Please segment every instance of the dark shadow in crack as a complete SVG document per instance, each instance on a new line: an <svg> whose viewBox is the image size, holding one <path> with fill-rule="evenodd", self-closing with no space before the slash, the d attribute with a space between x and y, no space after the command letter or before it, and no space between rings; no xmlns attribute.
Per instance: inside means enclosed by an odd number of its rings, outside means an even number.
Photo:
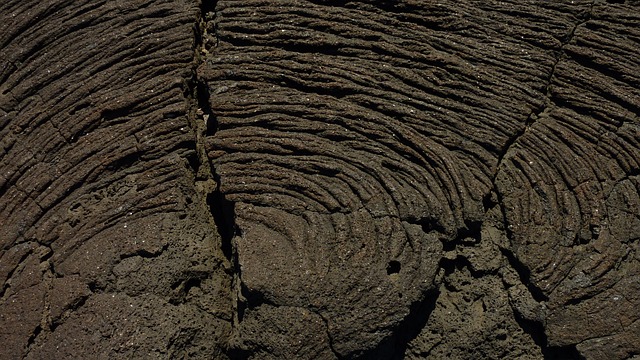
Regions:
<svg viewBox="0 0 640 360"><path fill-rule="evenodd" d="M389 338L382 341L376 348L372 349L357 357L359 359L384 359L399 360L403 359L409 343L419 335L426 325L430 315L435 308L439 293L436 288L425 293L424 298L412 304L409 313Z"/></svg>
<svg viewBox="0 0 640 360"><path fill-rule="evenodd" d="M226 200L220 191L217 190L207 196L207 201L217 229L221 238L221 245L223 253L227 259L233 263L234 261L233 237L236 235L237 229L235 222L235 204L228 200Z"/></svg>
<svg viewBox="0 0 640 360"><path fill-rule="evenodd" d="M575 345L559 346L548 346L548 342L543 325L536 321L525 319L514 311L514 317L516 321L520 326L524 332L530 335L534 341L541 349L544 359L549 360L574 360L583 359L579 353Z"/></svg>

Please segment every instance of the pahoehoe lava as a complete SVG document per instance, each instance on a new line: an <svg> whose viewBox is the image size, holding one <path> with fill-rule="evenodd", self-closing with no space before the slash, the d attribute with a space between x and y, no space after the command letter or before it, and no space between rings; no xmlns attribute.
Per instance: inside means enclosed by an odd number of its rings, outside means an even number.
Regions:
<svg viewBox="0 0 640 360"><path fill-rule="evenodd" d="M198 74L208 85L212 115L216 118L217 132L204 141L219 176L221 193L234 204L238 235L234 237L243 288L253 298L235 330L236 344L248 357L289 357L381 358L423 356L467 358L488 357L597 357L604 352L621 359L636 353L637 296L638 182L638 75L638 33L633 25L640 17L634 4L517 2L485 3L472 2L362 1L217 1L216 12L217 46L206 58ZM442 309L453 304L460 314L466 308L452 299L465 292L470 312L454 321L458 329L444 325ZM317 323L322 318L328 334L298 343L300 329ZM424 322L424 332L410 336L402 347L394 340L408 322ZM457 331L465 334L467 340L446 340L446 336ZM426 307L432 310L422 318L410 310ZM461 276L473 285L453 285ZM480 323L482 332L463 322ZM292 311L310 315L293 317Z"/></svg>
<svg viewBox="0 0 640 360"><path fill-rule="evenodd" d="M631 359L640 356L640 118L640 4L636 1L490 1L354 0L260 0L8 1L0 4L0 329L0 358L27 358L382 359Z"/></svg>
<svg viewBox="0 0 640 360"><path fill-rule="evenodd" d="M84 358L220 358L224 355L233 316L229 276L225 271L225 258L204 196L212 185L201 173L193 127L199 120L192 98L194 66L194 26L202 16L199 6L191 1L3 1L0 5L0 272L2 284L0 310L0 359Z"/></svg>

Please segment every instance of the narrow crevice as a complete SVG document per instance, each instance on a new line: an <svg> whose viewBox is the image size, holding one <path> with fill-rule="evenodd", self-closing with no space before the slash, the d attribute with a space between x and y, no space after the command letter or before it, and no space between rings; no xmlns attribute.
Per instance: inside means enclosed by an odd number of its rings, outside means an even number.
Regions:
<svg viewBox="0 0 640 360"><path fill-rule="evenodd" d="M577 305L594 297L594 294L590 293L586 293L588 294L583 294L583 295L576 298L572 298L568 300L563 303L563 306L573 306Z"/></svg>
<svg viewBox="0 0 640 360"><path fill-rule="evenodd" d="M230 261L234 260L234 253L233 238L236 234L235 215L235 205L233 202L226 200L224 196L218 188L206 198L217 229L221 239L221 243L222 251L226 258Z"/></svg>
<svg viewBox="0 0 640 360"><path fill-rule="evenodd" d="M115 172L119 170L123 170L132 167L136 163L140 161L140 152L137 151L130 154L124 156L120 158L116 159L106 166L105 170Z"/></svg>
<svg viewBox="0 0 640 360"><path fill-rule="evenodd" d="M443 234L447 231L440 222L440 220L434 217L426 217L417 220L413 220L407 219L406 222L410 224L420 225L424 233L428 233L435 232Z"/></svg>
<svg viewBox="0 0 640 360"><path fill-rule="evenodd" d="M55 331L57 327L63 324L65 320L69 318L73 312L77 311L86 304L87 300L89 299L91 295L84 295L74 300L71 304L67 306L63 314L56 318L51 320L49 327L49 332L51 333Z"/></svg>
<svg viewBox="0 0 640 360"><path fill-rule="evenodd" d="M209 101L211 96L206 82L199 77L198 68L205 61L204 57L207 53L205 42L208 35L207 28L207 20L214 11L217 1L201 1L200 12L196 20L194 27L194 58L191 77L187 82L185 90L185 98L190 102L191 110L189 116L189 124L194 134L194 140L198 163L195 170L196 174L196 180L204 181L209 180L217 180L214 169L213 169L207 156L204 144L204 136L209 135L209 127L206 125L215 118L212 113Z"/></svg>
<svg viewBox="0 0 640 360"><path fill-rule="evenodd" d="M558 65L564 57L569 57L565 50L566 45L574 39L577 28L583 25L591 19L595 1L591 4L587 13L581 21L576 22L562 41L559 47L555 52L555 58L548 75L547 75L543 89L544 95L543 104L531 112L525 121L521 129L506 142L499 154L493 181L494 186L495 181L504 160L507 156L509 152L536 122L540 117L552 107L556 105L553 100L552 82L557 70Z"/></svg>
<svg viewBox="0 0 640 360"><path fill-rule="evenodd" d="M403 359L410 343L419 336L421 332L426 326L430 316L436 306L440 291L437 287L424 293L424 297L410 306L409 313L394 331L391 336L384 340L376 347L355 358L361 359ZM477 245L481 240L482 221L466 221L464 227L458 229L454 239L441 239L443 243L443 251L452 252L461 247L471 247ZM472 276L476 278L484 276L482 272L474 271L471 262L465 256L458 255L453 258L441 258L439 265L445 277L464 268L468 269ZM429 233L435 231L444 234L444 228L434 219L425 218L411 223L422 225L423 232ZM391 261L387 268L387 273L391 274L400 270L400 263Z"/></svg>
<svg viewBox="0 0 640 360"><path fill-rule="evenodd" d="M234 203L226 199L220 187L221 181L219 174L217 174L215 166L211 163L206 153L204 141L204 136L214 136L218 129L218 124L210 105L210 92L206 81L199 78L196 65L193 74L192 86L193 96L196 103L196 119L193 126L196 137L196 148L198 164L196 170L196 180L205 182L213 181L214 186L209 188L204 195L207 206L214 222L221 241L221 249L225 257L231 264L229 271L235 277L238 273L239 267L235 253L234 236L238 235L239 231L235 223L235 207ZM209 3L202 2L202 19L213 13L215 2ZM196 39L205 39L199 31ZM201 23L197 29L202 29L208 25ZM196 51L201 48L196 45Z"/></svg>
<svg viewBox="0 0 640 360"><path fill-rule="evenodd" d="M493 179L493 184L495 184L496 179L499 172L502 166L503 162L509 153L512 148L517 144L518 140L522 138L533 123L537 121L539 115L546 109L546 105L544 105L531 112L525 121L521 129L515 134L509 138L502 148L498 156L496 168Z"/></svg>
<svg viewBox="0 0 640 360"><path fill-rule="evenodd" d="M33 254L33 250L29 250L21 257L17 263L17 265L7 273L6 278L7 279L3 285L3 286L0 292L0 299L3 301L7 300L4 297L7 291L11 286L10 281L17 270L21 269L21 264L26 261L27 258Z"/></svg>
<svg viewBox="0 0 640 360"><path fill-rule="evenodd" d="M329 323L327 318L323 316L320 312L315 311L314 313L318 315L322 320L325 326L325 329L328 341L329 348L337 360L342 360L345 358L339 354L334 347L334 340L332 335L330 331L329 330Z"/></svg>
<svg viewBox="0 0 640 360"><path fill-rule="evenodd" d="M576 346L558 347L549 347L544 325L541 321L525 318L514 308L513 310L514 318L523 331L530 336L536 345L541 349L544 359L551 359L555 360L566 359L581 359L575 347ZM541 289L535 286L531 280L531 271L523 264L520 261L512 251L508 249L500 248L500 251L507 261L509 266L517 273L520 281L527 289L533 300L539 303L548 301L548 298ZM493 183L494 184L495 200L490 202L498 206L501 213L502 221L505 226L505 234L512 245L514 236L508 225L508 221L503 198L496 185L495 177Z"/></svg>
<svg viewBox="0 0 640 360"><path fill-rule="evenodd" d="M248 288L245 284L241 283L240 288L241 294L243 298L243 301L246 306L245 310L250 309L255 309L263 305L269 305L273 307L279 307L279 305L273 302L266 297L262 292L254 290Z"/></svg>
<svg viewBox="0 0 640 360"><path fill-rule="evenodd" d="M215 9L217 1L205 1L200 2L200 13L194 27L195 44L194 49L194 62L192 72L192 77L188 83L188 89L185 95L192 103L192 111L190 115L190 122L195 138L196 157L189 160L196 174L196 182L205 183L209 185L202 188L203 196L214 221L222 242L222 251L227 259L233 263L233 237L236 231L235 220L234 204L226 200L220 188L220 177L216 172L215 168L208 158L204 141L206 136L214 136L217 130L217 122L210 105L210 92L206 81L199 77L198 68L205 61L204 56L208 53L209 41L212 36L217 38L216 34L211 32L215 18Z"/></svg>
<svg viewBox="0 0 640 360"><path fill-rule="evenodd" d="M116 119L128 118L129 115L133 112L133 108L131 107L123 107L125 108L106 109L101 112L101 118L105 121L110 121Z"/></svg>
<svg viewBox="0 0 640 360"><path fill-rule="evenodd" d="M27 358L27 356L34 345L35 344L38 337L42 332L42 328L39 324L33 331L31 335L30 335L28 339L26 348L27 350L25 355L24 358Z"/></svg>
<svg viewBox="0 0 640 360"><path fill-rule="evenodd" d="M504 197L497 184L497 180L502 165L502 161L520 136L516 136L510 145L509 144L499 158L498 164L492 180L493 187L489 193L485 196L483 202L485 209L489 209L493 206L498 206L500 213L505 235L509 241L509 246L513 245L514 234L510 228L507 213L504 204ZM510 249L500 248L501 253L507 260L510 266L515 270L519 277L522 284L524 284L533 298L538 302L546 301L548 298L544 293L531 282L531 271L525 265L520 262L517 257ZM539 112L531 114L531 116L536 116L541 113L544 109ZM521 135L526 131L526 126Z"/></svg>
<svg viewBox="0 0 640 360"><path fill-rule="evenodd" d="M192 78L189 85L191 98L193 99L195 108L191 125L194 131L198 164L196 171L196 179L202 181L213 181L216 185L208 188L204 195L206 203L209 208L222 242L222 251L227 259L233 263L233 238L236 232L234 204L225 199L220 187L220 177L216 172L215 168L207 156L204 141L205 136L213 136L217 131L217 122L210 105L210 98L211 94L207 82L199 77L198 68L205 60L204 58L211 46L211 37L218 39L214 26L216 13L215 9L217 4L216 0L207 1L203 0L200 5L200 13L195 28L195 60Z"/></svg>
<svg viewBox="0 0 640 360"><path fill-rule="evenodd" d="M410 306L408 315L404 319L393 332L392 335L385 339L374 348L356 357L359 359L367 360L384 359L399 360L403 359L409 345L421 332L424 329L431 314L435 308L437 300L440 294L437 289L432 289L424 294L423 298L415 302Z"/></svg>
<svg viewBox="0 0 640 360"><path fill-rule="evenodd" d="M92 294L99 294L104 293L107 288L107 284L98 283L98 281L93 280L88 283L87 286L89 290Z"/></svg>
<svg viewBox="0 0 640 360"><path fill-rule="evenodd" d="M524 318L515 311L514 312L514 318L523 331L530 336L536 345L540 348L545 360L576 360L583 359L577 349L575 345L557 346L549 346L547 337L544 326L543 324L537 321Z"/></svg>
<svg viewBox="0 0 640 360"><path fill-rule="evenodd" d="M203 0L200 4L200 11L194 29L195 42L194 47L194 61L191 79L188 86L189 90L187 96L192 100L192 110L190 124L194 132L197 157L197 167L195 176L196 188L200 188L205 203L220 239L220 250L228 262L228 266L225 270L231 279L229 292L233 295L231 306L234 313L231 321L232 337L237 335L238 325L241 321L248 306L265 301L257 295L249 292L243 288L235 239L242 234L235 221L235 203L226 199L221 187L222 179L216 171L216 167L209 159L205 145L205 137L215 136L219 129L217 119L210 105L210 99L212 95L207 82L199 76L199 68L206 60L207 55L217 47L219 43L217 24L216 0ZM251 354L230 343L225 351L226 355L231 359L247 359Z"/></svg>
<svg viewBox="0 0 640 360"><path fill-rule="evenodd" d="M546 80L545 93L547 103L542 111L538 112L538 115L544 111L552 102L551 100L552 96L552 82L556 72L558 64L559 64L563 57L569 57L564 48L574 39L577 28L581 26L587 22L592 18L593 7L595 3L595 0L590 4L588 12L584 16L584 18L575 23L569 32L561 42L560 46L556 52L554 64L553 64L550 72Z"/></svg>
<svg viewBox="0 0 640 360"><path fill-rule="evenodd" d="M505 249L500 249L502 253L508 261L511 268L515 270L519 277L522 284L525 285L535 301L539 302L544 302L548 301L548 297L544 294L542 290L535 286L531 281L531 272L525 265L520 262L512 252Z"/></svg>

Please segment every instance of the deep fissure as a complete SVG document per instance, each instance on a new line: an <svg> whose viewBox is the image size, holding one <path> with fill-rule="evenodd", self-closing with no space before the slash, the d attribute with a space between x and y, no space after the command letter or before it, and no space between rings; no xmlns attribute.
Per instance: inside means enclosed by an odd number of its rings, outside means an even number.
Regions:
<svg viewBox="0 0 640 360"><path fill-rule="evenodd" d="M211 94L207 83L199 77L198 68L205 62L205 58L209 51L218 45L218 39L216 22L216 10L217 0L211 1L205 1L200 2L200 10L194 29L195 42L194 47L194 61L190 86L190 96L193 100L193 111L191 125L194 131L197 157L196 180L205 183L203 197L220 239L220 249L230 265L224 270L231 278L229 293L231 294L233 315L231 321L232 332L236 333L238 323L242 320L242 316L248 305L244 299L242 292L242 285L240 269L234 238L240 235L240 231L235 222L235 204L226 199L221 189L221 179L214 166L209 159L204 146L204 136L214 136L218 130L218 123L209 103ZM225 350L226 355L232 359L243 359L248 357L249 353L230 345ZM185 287L191 284L185 283Z"/></svg>
<svg viewBox="0 0 640 360"><path fill-rule="evenodd" d="M429 318L435 308L440 293L437 287L425 292L422 298L411 304L407 315L394 330L390 336L378 344L379 345L356 358L361 359L385 359L399 360L403 359L411 341L417 338L426 325Z"/></svg>

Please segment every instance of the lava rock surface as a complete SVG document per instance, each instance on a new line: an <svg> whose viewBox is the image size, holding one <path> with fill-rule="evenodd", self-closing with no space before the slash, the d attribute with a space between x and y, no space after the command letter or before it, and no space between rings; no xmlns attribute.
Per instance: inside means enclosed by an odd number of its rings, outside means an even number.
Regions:
<svg viewBox="0 0 640 360"><path fill-rule="evenodd" d="M531 359L629 359L640 356L640 76L640 3L634 1L507 2L388 0L221 0L208 2L153 0L122 1L8 1L0 5L0 158L0 334L2 358L80 358L349 359L508 358Z"/></svg>

